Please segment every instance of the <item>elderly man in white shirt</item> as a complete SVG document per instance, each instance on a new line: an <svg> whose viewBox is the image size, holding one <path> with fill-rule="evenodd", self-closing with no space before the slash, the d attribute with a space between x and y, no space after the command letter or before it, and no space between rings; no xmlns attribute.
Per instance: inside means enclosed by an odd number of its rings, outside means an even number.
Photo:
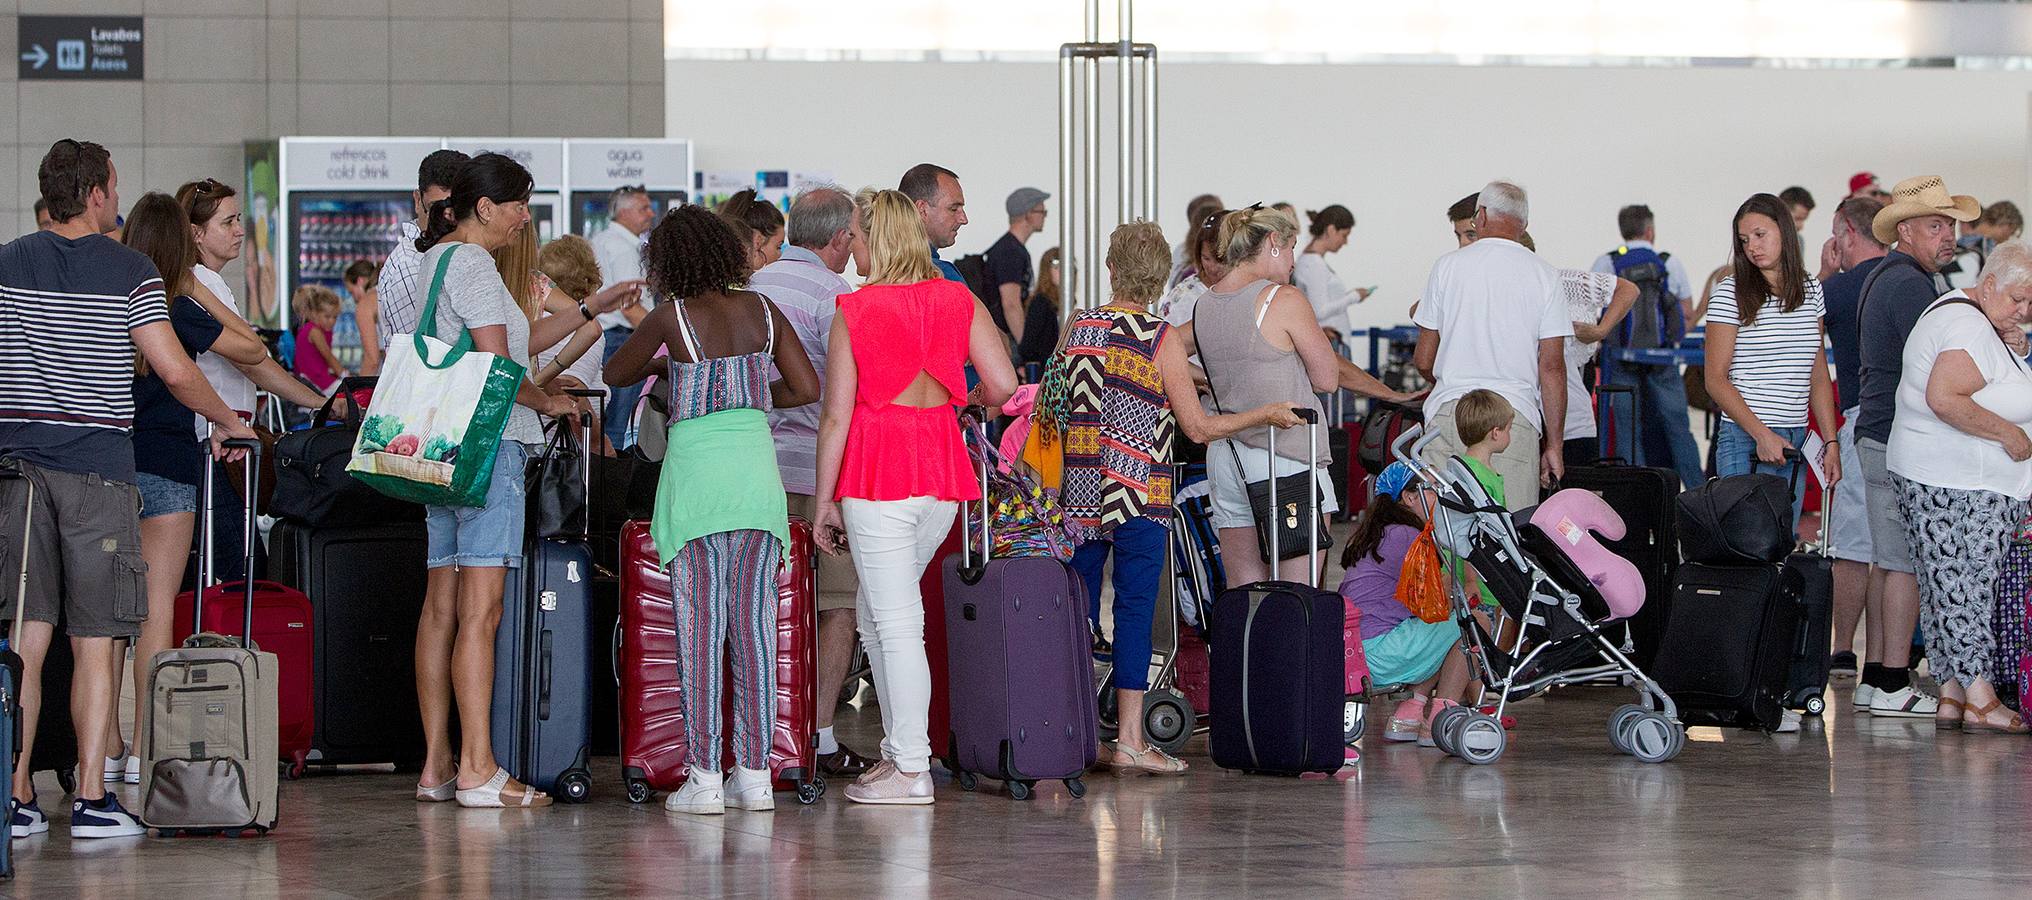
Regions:
<svg viewBox="0 0 2032 900"><path fill-rule="evenodd" d="M1474 389L1488 389L1504 397L1516 412L1511 447L1495 456L1493 468L1503 477L1507 503L1513 511L1536 505L1542 485L1562 476L1565 409L1564 339L1573 334L1557 269L1518 242L1528 223L1528 199L1522 187L1499 180L1481 190L1473 222L1479 239L1440 258L1434 265L1413 322L1421 328L1414 363L1435 385L1424 406L1427 427L1438 433L1428 452L1438 459L1465 452L1454 427L1453 407L1456 400Z"/></svg>
<svg viewBox="0 0 2032 900"><path fill-rule="evenodd" d="M656 218L649 196L641 186L624 186L613 191L609 208L610 225L590 238L604 280L603 289L619 282L641 280L644 276L642 253L643 237ZM618 451L631 443L632 414L642 389L639 384L626 387L610 387L604 422L605 435ZM636 324L654 307L654 298L645 295L639 304L628 309L600 314L598 319L604 330L603 364L629 339Z"/></svg>

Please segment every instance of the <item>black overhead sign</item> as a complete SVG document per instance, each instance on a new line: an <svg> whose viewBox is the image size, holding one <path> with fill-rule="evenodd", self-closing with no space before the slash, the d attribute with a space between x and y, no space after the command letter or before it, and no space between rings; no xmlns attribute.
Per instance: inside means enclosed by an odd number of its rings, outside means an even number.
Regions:
<svg viewBox="0 0 2032 900"><path fill-rule="evenodd" d="M143 18L136 16L50 16L24 15L18 16L18 77L22 80L139 80L143 78Z"/></svg>

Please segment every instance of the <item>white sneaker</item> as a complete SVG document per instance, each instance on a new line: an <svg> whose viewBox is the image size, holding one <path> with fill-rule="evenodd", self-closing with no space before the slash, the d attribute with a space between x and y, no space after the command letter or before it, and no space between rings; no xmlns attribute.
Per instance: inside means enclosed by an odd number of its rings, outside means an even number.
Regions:
<svg viewBox="0 0 2032 900"><path fill-rule="evenodd" d="M130 755L126 757L124 768L124 783L134 785L139 785L141 778L141 761L138 755Z"/></svg>
<svg viewBox="0 0 2032 900"><path fill-rule="evenodd" d="M1858 710L1869 710L1872 701L1878 692L1874 686L1864 682L1858 681L1853 693L1852 708Z"/></svg>
<svg viewBox="0 0 2032 900"><path fill-rule="evenodd" d="M1775 730L1778 734L1796 733L1800 731L1802 718L1801 713L1791 709L1783 709L1781 717L1781 722Z"/></svg>
<svg viewBox="0 0 2032 900"><path fill-rule="evenodd" d="M127 765L123 747L123 755L105 757L103 768L103 783L110 784L123 783ZM138 777L138 760L136 772Z"/></svg>
<svg viewBox="0 0 2032 900"><path fill-rule="evenodd" d="M1938 699L1909 685L1895 692L1878 691L1870 702L1869 711L1873 716L1915 718L1932 718L1937 714Z"/></svg>
<svg viewBox="0 0 2032 900"><path fill-rule="evenodd" d="M707 772L694 768L684 785L666 797L664 806L667 811L703 815L720 815L724 813L725 799L721 774L717 772Z"/></svg>
<svg viewBox="0 0 2032 900"><path fill-rule="evenodd" d="M769 769L755 770L734 766L731 784L725 792L724 807L749 811L770 811L774 810L772 777Z"/></svg>

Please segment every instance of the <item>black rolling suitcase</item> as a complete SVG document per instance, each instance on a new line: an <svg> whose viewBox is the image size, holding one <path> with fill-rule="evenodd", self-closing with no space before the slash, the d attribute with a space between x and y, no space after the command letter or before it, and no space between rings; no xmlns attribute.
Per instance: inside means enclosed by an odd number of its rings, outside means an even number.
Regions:
<svg viewBox="0 0 2032 900"><path fill-rule="evenodd" d="M313 619L312 690L314 727L307 762L318 765L421 762L424 746L414 678L414 641L426 590L427 538L423 522L318 527L282 520L270 532L269 579L296 588L310 599Z"/></svg>
<svg viewBox="0 0 2032 900"><path fill-rule="evenodd" d="M1675 577L1675 594L1671 618L1650 673L1678 705L1681 719L1689 724L1736 725L1773 731L1781 722L1798 635L1797 603L1802 588L1797 572L1778 564L1717 565L1691 562L1681 565Z"/></svg>
<svg viewBox="0 0 2032 900"><path fill-rule="evenodd" d="M1636 565L1645 580L1646 600L1644 607L1627 621L1628 649L1639 667L1648 669L1657 654L1674 597L1673 575L1680 562L1678 527L1675 500L1682 487L1675 468L1639 466L1617 457L1606 443L1596 464L1568 469L1561 481L1561 487L1583 489L1599 494L1624 521L1627 530L1623 539L1601 542L1613 552ZM1625 385L1600 385L1596 394L1628 393L1632 399L1632 420L1639 419L1639 393ZM1632 445L1636 447L1642 433L1633 433Z"/></svg>
<svg viewBox="0 0 2032 900"><path fill-rule="evenodd" d="M491 735L498 761L513 777L566 803L586 802L590 794L594 559L586 533L561 538L538 536L533 531L521 570L510 570L505 589L503 614L496 636ZM589 478L589 459L580 451L581 477ZM589 423L584 444L590 446Z"/></svg>
<svg viewBox="0 0 2032 900"><path fill-rule="evenodd" d="M1222 591L1214 606L1210 667L1212 720L1208 752L1217 766L1249 772L1291 775L1338 770L1345 758L1343 710L1345 697L1344 601L1337 592L1273 579ZM1316 504L1278 504L1275 477L1271 481L1271 508L1305 517L1309 524L1308 558L1313 572L1319 571ZM1318 422L1310 409L1297 410L1307 421L1311 447L1308 459L1317 458ZM1281 528L1270 528L1270 558L1281 558ZM1316 497L1319 490L1316 467L1311 486Z"/></svg>

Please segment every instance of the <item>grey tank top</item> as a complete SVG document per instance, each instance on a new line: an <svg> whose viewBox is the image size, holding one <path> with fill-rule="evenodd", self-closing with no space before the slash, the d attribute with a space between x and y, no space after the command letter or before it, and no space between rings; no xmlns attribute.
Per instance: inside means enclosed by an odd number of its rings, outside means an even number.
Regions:
<svg viewBox="0 0 2032 900"><path fill-rule="evenodd" d="M1264 339L1259 326L1275 283L1261 278L1234 293L1209 290L1196 304L1193 316L1196 343L1221 413L1246 412L1268 403L1286 401L1321 413L1320 422L1326 418L1296 350L1280 350ZM1302 462L1306 457L1307 437L1304 426L1278 431L1278 455ZM1268 449L1268 429L1257 428L1240 433L1233 439L1249 448ZM1330 462L1328 442L1322 436L1314 463L1318 465Z"/></svg>

